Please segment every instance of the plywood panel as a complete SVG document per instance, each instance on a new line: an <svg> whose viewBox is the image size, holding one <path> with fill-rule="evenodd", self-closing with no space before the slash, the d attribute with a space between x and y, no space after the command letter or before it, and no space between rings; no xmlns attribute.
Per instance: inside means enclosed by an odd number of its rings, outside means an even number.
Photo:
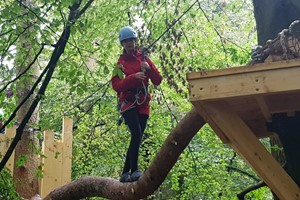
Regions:
<svg viewBox="0 0 300 200"><path fill-rule="evenodd" d="M14 138L16 134L16 130L15 127L5 128L5 134L0 134L0 150L1 156L4 156L11 143L12 139ZM14 152L16 151L13 151L13 152L6 164L6 167L10 170L11 174L13 174L14 164Z"/></svg>

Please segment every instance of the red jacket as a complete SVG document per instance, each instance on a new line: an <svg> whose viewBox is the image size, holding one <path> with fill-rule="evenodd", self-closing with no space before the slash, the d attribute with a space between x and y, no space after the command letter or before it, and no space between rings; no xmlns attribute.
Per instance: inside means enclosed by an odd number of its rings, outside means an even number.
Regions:
<svg viewBox="0 0 300 200"><path fill-rule="evenodd" d="M111 82L112 80L112 86L114 90L118 93L119 97L119 102L121 106L121 113L134 107L138 110L139 114L144 114L149 116L150 110L149 102L151 98L150 94L148 92L144 92L147 88L149 84L149 78L154 85L158 85L162 82L162 77L154 64L149 58L146 58L146 61L152 69L151 70L147 70L145 74L148 77L144 80L139 80L134 77L137 72L141 72L141 63L143 60L142 54L136 50L135 55L129 54L121 54L117 63L117 64L123 66L123 72L126 76L121 80L118 75L112 77Z"/></svg>

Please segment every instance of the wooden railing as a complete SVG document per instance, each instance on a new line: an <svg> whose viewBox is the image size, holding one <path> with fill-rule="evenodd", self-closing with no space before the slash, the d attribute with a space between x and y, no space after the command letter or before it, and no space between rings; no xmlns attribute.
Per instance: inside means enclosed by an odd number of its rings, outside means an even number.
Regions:
<svg viewBox="0 0 300 200"><path fill-rule="evenodd" d="M72 131L73 123L72 119L64 118L63 120L62 139L58 141L55 141L54 136L54 132L50 131L44 131L44 139L42 145L42 153L43 157L41 159L42 165L43 177L40 181L40 196L43 198L50 192L56 188L71 182L71 174L72 152ZM0 134L0 159L4 155L8 148L12 139L15 135L16 131L17 130L13 127L9 128L6 128L5 134ZM14 161L14 152L6 164L6 166L11 172L13 175Z"/></svg>

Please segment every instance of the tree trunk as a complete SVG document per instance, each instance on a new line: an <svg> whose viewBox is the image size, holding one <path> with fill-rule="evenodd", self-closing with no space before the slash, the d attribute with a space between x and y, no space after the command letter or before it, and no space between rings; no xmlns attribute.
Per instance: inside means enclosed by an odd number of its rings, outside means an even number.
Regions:
<svg viewBox="0 0 300 200"><path fill-rule="evenodd" d="M281 164L281 166L285 167L286 161L285 154L283 150L282 144L278 135L277 135L274 137L270 138L271 152L272 156ZM275 200L279 200L279 199L273 191L272 191L274 199Z"/></svg>
<svg viewBox="0 0 300 200"><path fill-rule="evenodd" d="M257 30L258 38L258 45L264 45L267 40L272 40L276 37L278 33L285 29L294 21L300 18L300 1L298 0L253 0L254 10L254 14L256 21Z"/></svg>
<svg viewBox="0 0 300 200"><path fill-rule="evenodd" d="M254 9L254 13L256 21L258 38L258 44L264 46L268 40L272 40L277 38L277 41L267 44L266 49L262 49L261 54L264 58L259 61L268 62L265 58L272 57L271 61L275 61L272 56L273 53L278 61L279 60L293 58L299 58L299 49L284 47L282 42L278 41L283 39L285 34L281 31L289 28L291 23L296 20L300 20L300 0L272 0L272 3L268 0L253 0ZM300 158L299 154L300 150L300 132L299 125L300 117L297 116L289 118L284 114L281 113L277 114L273 114L272 122L269 128L278 134L278 138L270 139L271 145L276 145L282 148L281 144L283 145L284 153L284 157L281 152L276 152L272 151L272 153L281 164L285 163L285 157L286 161L285 168L294 181L300 186ZM298 38L296 34L291 33L291 28L286 35L298 43ZM299 31L298 25L295 25L297 31ZM277 37L279 33L281 33L281 37ZM277 196L273 196L276 200ZM285 45L289 45L287 42ZM265 52L267 52L265 56Z"/></svg>
<svg viewBox="0 0 300 200"><path fill-rule="evenodd" d="M16 191L24 198L29 198L39 193L39 188L38 179L35 172L38 168L40 164L40 160L36 151L39 147L38 144L38 140L31 127L39 121L38 112L38 107L31 117L27 126L24 130L22 137L15 149L15 160L13 177L16 182ZM17 46L17 54L15 62L18 67L18 73L22 73L28 66L33 59L35 52L31 42L33 30L30 28L20 36ZM33 64L30 69L18 82L16 87L17 91L18 104L26 97L30 90L33 84L36 80L39 75L39 70L37 65ZM17 123L22 121L30 106L34 98L32 95L20 109L17 113L16 117ZM30 26L30 19L24 18L23 28ZM32 7L31 2L29 0L22 2L29 7ZM28 52L26 56L24 52ZM29 11L24 10L25 13Z"/></svg>
<svg viewBox="0 0 300 200"><path fill-rule="evenodd" d="M300 112L296 112L294 116L287 116L286 113L282 113L274 114L272 118L271 129L273 131L277 133L283 146L286 158L286 169L289 174L298 185L300 188L300 153L299 155L300 149L299 145L300 143Z"/></svg>
<svg viewBox="0 0 300 200"><path fill-rule="evenodd" d="M194 136L205 123L203 119L194 107L179 123L172 131L167 138L151 164L142 177L137 182L129 183L122 183L116 180L110 178L96 177L83 177L66 185L56 189L47 196L44 200L72 200L81 199L87 197L95 197L95 196L107 198L109 199L136 200L144 198L153 193L161 184L171 169L177 161L178 158Z"/></svg>

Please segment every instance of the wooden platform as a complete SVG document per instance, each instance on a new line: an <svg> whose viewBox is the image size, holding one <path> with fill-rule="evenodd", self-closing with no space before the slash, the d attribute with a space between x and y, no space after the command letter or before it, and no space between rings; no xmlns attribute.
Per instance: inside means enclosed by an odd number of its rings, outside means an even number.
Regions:
<svg viewBox="0 0 300 200"><path fill-rule="evenodd" d="M274 133L267 131L266 123L271 121L272 114L284 112L291 116L296 111L300 111L300 60L289 60L279 62L267 63L251 66L246 66L199 72L195 72L187 74L187 78L189 85L190 101L213 129L222 141L229 144L233 147L281 199L300 199L300 192L299 188L260 142L259 138L272 136Z"/></svg>

